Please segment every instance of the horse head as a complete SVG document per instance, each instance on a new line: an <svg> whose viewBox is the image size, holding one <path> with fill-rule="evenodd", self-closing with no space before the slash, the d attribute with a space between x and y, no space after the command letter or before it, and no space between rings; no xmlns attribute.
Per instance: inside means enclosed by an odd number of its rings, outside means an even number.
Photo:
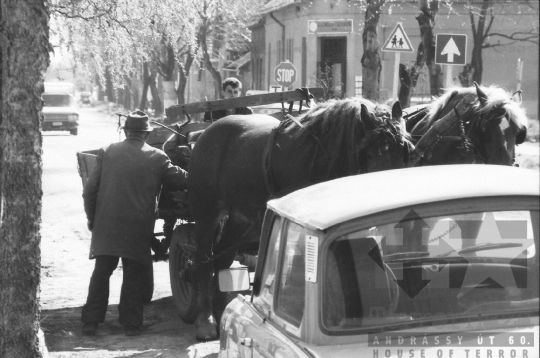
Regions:
<svg viewBox="0 0 540 358"><path fill-rule="evenodd" d="M371 113L363 103L361 106L362 120L371 123L378 123L372 128L368 129L367 133L359 147L359 154L364 157L366 165L365 172L372 172L402 168L406 166L411 152L414 148L406 132L402 109L399 101L394 103L391 111L385 106L377 106Z"/></svg>
<svg viewBox="0 0 540 358"><path fill-rule="evenodd" d="M470 123L467 133L467 136L473 144L478 154L480 161L486 164L512 165L515 157L515 146L524 142L527 131L527 118L524 110L521 104L520 93L511 95L503 89L495 87L483 88L475 84L479 105L472 111L471 118L466 121Z"/></svg>
<svg viewBox="0 0 540 358"><path fill-rule="evenodd" d="M505 165L512 165L514 160L515 146L522 143L526 138L527 120L524 109L521 105L520 92L512 95L503 89L495 86L483 87L476 85L474 87L464 88L452 88L430 105L429 113L421 120L417 122L411 130L411 134L424 134L430 126L453 110L462 98L470 94L476 95L477 101L470 110L461 117L459 125L454 126L452 130L443 134L443 138L447 136L453 136L453 138L466 137L467 141L442 141L432 149L431 156L423 164L479 163Z"/></svg>

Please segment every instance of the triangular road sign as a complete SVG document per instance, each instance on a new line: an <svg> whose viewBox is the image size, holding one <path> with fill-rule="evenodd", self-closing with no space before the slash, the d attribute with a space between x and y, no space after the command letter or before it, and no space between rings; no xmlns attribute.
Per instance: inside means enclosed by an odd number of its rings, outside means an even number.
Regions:
<svg viewBox="0 0 540 358"><path fill-rule="evenodd" d="M399 22L389 36L382 48L382 51L393 52L414 52L414 48L412 46L410 41L405 32L403 28L402 23Z"/></svg>

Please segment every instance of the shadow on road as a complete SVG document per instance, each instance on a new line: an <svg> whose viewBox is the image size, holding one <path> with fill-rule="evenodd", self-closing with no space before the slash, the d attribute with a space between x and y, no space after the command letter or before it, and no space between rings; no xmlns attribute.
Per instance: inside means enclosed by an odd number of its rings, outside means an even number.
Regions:
<svg viewBox="0 0 540 358"><path fill-rule="evenodd" d="M50 310L43 310L41 316L41 327L45 334L45 341L51 357L77 357L81 358L112 357L202 357L210 358L217 357L219 346L218 341L203 343L198 343L195 339L194 325L189 325L182 322L177 313L172 297L166 297L152 302L145 306L143 331L140 336L131 337L125 336L123 328L118 322L118 305L109 305L104 323L99 325L97 335L93 337L83 336L81 332L82 324L80 320L82 307L65 308Z"/></svg>

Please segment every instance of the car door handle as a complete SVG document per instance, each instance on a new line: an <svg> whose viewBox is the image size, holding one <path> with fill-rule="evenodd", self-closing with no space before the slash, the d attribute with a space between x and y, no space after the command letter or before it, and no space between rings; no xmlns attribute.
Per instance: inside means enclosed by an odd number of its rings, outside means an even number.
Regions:
<svg viewBox="0 0 540 358"><path fill-rule="evenodd" d="M240 344L247 347L252 347L252 339L250 338L241 338L240 340Z"/></svg>

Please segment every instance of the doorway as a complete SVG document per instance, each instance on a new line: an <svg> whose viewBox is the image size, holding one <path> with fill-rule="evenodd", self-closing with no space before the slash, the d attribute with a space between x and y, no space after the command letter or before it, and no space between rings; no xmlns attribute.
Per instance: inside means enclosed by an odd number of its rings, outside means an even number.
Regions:
<svg viewBox="0 0 540 358"><path fill-rule="evenodd" d="M328 87L330 92L328 97L333 98L344 98L345 96L346 85L347 47L347 37L319 37L320 51L320 59L318 63L318 74L317 72L318 81L324 81Z"/></svg>

